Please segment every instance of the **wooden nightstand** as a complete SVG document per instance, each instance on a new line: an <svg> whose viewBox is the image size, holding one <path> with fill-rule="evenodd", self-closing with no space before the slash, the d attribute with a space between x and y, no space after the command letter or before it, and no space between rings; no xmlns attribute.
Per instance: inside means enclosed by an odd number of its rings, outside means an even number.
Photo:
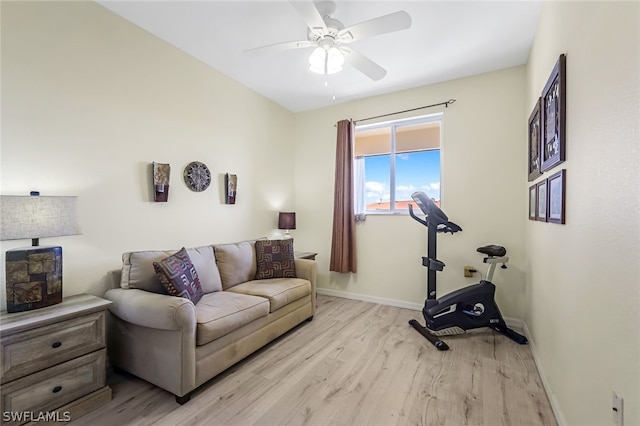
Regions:
<svg viewBox="0 0 640 426"><path fill-rule="evenodd" d="M83 294L66 298L59 304L36 310L10 314L5 312L0 313L0 352L2 356L0 376L1 391L0 410L2 424L15 425L42 419L61 421L74 420L101 405L111 400L111 389L106 384L106 368L105 325L106 311L111 302L94 296Z"/></svg>
<svg viewBox="0 0 640 426"><path fill-rule="evenodd" d="M297 259L306 259L315 260L317 253L311 252L296 252L298 251L294 252L294 257Z"/></svg>

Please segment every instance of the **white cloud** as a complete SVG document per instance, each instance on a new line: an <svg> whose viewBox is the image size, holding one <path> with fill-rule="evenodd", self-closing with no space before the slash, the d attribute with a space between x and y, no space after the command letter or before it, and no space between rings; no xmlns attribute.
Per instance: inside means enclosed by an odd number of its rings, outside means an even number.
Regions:
<svg viewBox="0 0 640 426"><path fill-rule="evenodd" d="M396 187L396 200L400 201L403 200L410 200L411 198L411 194L415 192L417 188L412 185L400 185Z"/></svg>
<svg viewBox="0 0 640 426"><path fill-rule="evenodd" d="M421 188L421 189L426 190L439 190L440 188L440 182L432 182L427 185L423 185Z"/></svg>
<svg viewBox="0 0 640 426"><path fill-rule="evenodd" d="M373 192L377 193L386 191L385 190L385 184L380 182L371 181L367 181L365 184L365 189L369 192Z"/></svg>
<svg viewBox="0 0 640 426"><path fill-rule="evenodd" d="M367 181L365 184L365 201L367 204L375 202L380 202L389 201L390 197L389 191L386 184L384 183L373 181Z"/></svg>
<svg viewBox="0 0 640 426"><path fill-rule="evenodd" d="M396 187L396 191L410 191L414 192L416 188L412 185L400 185Z"/></svg>

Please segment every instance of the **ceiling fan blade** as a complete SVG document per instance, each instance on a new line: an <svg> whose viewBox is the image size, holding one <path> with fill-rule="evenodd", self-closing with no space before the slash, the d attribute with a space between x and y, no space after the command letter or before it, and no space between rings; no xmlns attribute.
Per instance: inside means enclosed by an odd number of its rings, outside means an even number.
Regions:
<svg viewBox="0 0 640 426"><path fill-rule="evenodd" d="M341 42L346 43L383 34L410 28L411 24L411 18L407 12L403 11L399 11L394 13L386 15L363 22L344 29L339 32L337 37Z"/></svg>
<svg viewBox="0 0 640 426"><path fill-rule="evenodd" d="M387 71L367 57L352 48L341 47L348 53L345 56L345 62L375 81L382 79L386 75Z"/></svg>
<svg viewBox="0 0 640 426"><path fill-rule="evenodd" d="M289 2L302 18L309 29L313 31L322 31L323 34L327 32L327 28L325 23L321 15L316 8L313 2L309 0L307 1L300 1L290 0Z"/></svg>
<svg viewBox="0 0 640 426"><path fill-rule="evenodd" d="M315 46L315 43L307 40L302 41L296 41L280 43L248 49L243 51L243 54L253 54L273 52L278 52L293 49L301 48L305 48Z"/></svg>

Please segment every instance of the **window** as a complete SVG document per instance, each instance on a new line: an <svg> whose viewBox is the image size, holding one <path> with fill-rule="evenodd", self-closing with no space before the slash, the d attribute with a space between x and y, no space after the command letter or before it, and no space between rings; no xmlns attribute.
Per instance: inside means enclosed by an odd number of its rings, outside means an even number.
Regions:
<svg viewBox="0 0 640 426"><path fill-rule="evenodd" d="M368 125L356 126L355 133L354 153L356 214L365 213L391 213L406 212L413 192L422 191L439 203L440 199L440 146L442 114Z"/></svg>

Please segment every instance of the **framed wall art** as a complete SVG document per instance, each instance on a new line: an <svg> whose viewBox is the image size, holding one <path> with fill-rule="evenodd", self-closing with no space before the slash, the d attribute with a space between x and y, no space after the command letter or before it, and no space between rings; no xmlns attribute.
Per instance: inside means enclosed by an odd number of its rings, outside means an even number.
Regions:
<svg viewBox="0 0 640 426"><path fill-rule="evenodd" d="M541 158L540 154L541 146L541 129L542 125L541 112L541 98L539 98L529 118L528 125L528 180L532 181L542 174L541 169Z"/></svg>
<svg viewBox="0 0 640 426"><path fill-rule="evenodd" d="M554 223L565 224L565 202L566 180L566 170L563 169L550 176L547 180L548 202L548 217L547 221Z"/></svg>
<svg viewBox="0 0 640 426"><path fill-rule="evenodd" d="M529 219L532 220L536 220L537 218L537 185L532 185L529 189Z"/></svg>
<svg viewBox="0 0 640 426"><path fill-rule="evenodd" d="M536 184L536 220L546 222L547 220L547 179L541 181Z"/></svg>
<svg viewBox="0 0 640 426"><path fill-rule="evenodd" d="M548 171L565 160L566 97L566 62L565 55L562 53L556 63L542 92L541 105L542 126L541 159L541 172Z"/></svg>

